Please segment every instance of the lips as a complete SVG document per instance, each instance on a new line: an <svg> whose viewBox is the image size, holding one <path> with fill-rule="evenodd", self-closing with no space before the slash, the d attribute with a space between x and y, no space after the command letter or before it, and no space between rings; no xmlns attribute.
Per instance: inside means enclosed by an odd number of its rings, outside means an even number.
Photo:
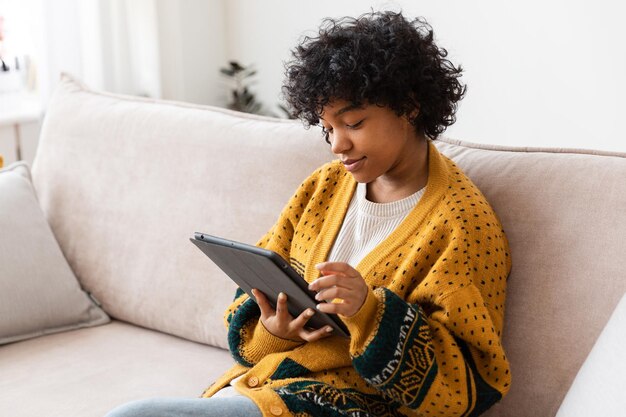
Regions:
<svg viewBox="0 0 626 417"><path fill-rule="evenodd" d="M366 158L367 157L363 157L359 159L352 159L342 160L342 161L347 171L352 172L360 168Z"/></svg>

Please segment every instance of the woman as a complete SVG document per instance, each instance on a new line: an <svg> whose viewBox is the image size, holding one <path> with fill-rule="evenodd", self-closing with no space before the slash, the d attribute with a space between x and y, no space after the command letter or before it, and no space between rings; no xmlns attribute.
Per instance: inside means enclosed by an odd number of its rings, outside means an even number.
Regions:
<svg viewBox="0 0 626 417"><path fill-rule="evenodd" d="M466 91L458 80L462 71L445 59L447 52L435 45L431 27L422 19L410 21L397 12L369 13L357 19L326 20L316 38L307 38L294 50L294 60L287 65L284 93L295 115L310 125L321 124L325 138L338 159L319 168L305 180L289 201L272 229L257 244L275 251L292 263L317 293L319 311L338 315L350 331L350 339L332 335L332 329L310 329L305 325L315 311L306 311L296 318L288 314L285 295L281 295L274 310L262 293L255 291L256 302L239 289L226 314L230 349L237 363L204 393L202 399L145 401L132 404L111 415L268 416L274 415L315 416L351 415L356 416L477 416L503 397L510 387L509 365L501 344L506 282L511 267L508 244L499 220L482 194L454 163L439 153L431 142L455 121L456 105Z"/></svg>

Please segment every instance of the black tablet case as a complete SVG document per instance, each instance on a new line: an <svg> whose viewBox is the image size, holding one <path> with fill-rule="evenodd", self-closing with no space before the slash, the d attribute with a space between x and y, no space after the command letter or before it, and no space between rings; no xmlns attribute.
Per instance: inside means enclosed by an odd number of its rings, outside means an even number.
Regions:
<svg viewBox="0 0 626 417"><path fill-rule="evenodd" d="M295 318L305 309L310 308L316 312L307 323L307 327L318 328L328 325L334 328L334 334L349 337L348 330L337 316L321 312L316 309L316 305L321 302L315 300L315 292L309 290L307 282L279 255L273 251L234 241L209 235L204 233L196 232L190 240L253 299L255 299L251 291L253 287L264 293L274 308L279 292L284 292L288 298L288 311Z"/></svg>

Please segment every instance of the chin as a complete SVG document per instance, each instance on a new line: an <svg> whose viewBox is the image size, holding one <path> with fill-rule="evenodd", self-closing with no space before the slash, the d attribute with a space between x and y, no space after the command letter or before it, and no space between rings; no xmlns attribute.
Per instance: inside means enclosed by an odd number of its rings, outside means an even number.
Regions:
<svg viewBox="0 0 626 417"><path fill-rule="evenodd" d="M372 182L374 179L368 177L368 176L357 173L355 174L351 173L351 174L356 182L359 183L367 183L365 184Z"/></svg>

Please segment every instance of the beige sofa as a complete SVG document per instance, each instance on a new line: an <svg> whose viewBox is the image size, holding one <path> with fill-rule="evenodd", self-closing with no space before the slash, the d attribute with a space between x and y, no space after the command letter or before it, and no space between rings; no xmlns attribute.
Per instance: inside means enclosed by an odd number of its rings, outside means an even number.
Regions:
<svg viewBox="0 0 626 417"><path fill-rule="evenodd" d="M83 308L74 326L46 325L0 347L0 415L10 417L34 416L95 417L128 400L156 396L196 396L233 362L227 351L222 315L236 287L188 240L195 230L253 243L270 227L293 190L317 165L334 158L316 129L305 130L299 122L253 116L208 107L114 95L92 91L65 75L49 105L31 175L36 197L59 248L84 292L78 290L90 306ZM436 142L439 149L458 163L486 195L501 219L510 242L514 266L509 281L504 342L512 367L513 382L510 394L488 412L487 416L554 416L626 288L626 155L559 149L507 148L474 144L443 138ZM578 394L569 396L559 416L610 415L615 410L626 412L623 398L605 398L593 407L606 413L587 414ZM596 358L625 357L610 341L626 342L623 329L613 329L606 346L597 346ZM46 281L31 290L39 295L50 292L53 281L48 269L40 268ZM18 273L8 274L6 267L0 278L6 295ZM578 392L584 394L586 381L577 379ZM29 312L28 297L17 303ZM609 383L625 384L619 373ZM7 236L0 229L0 241L7 247ZM34 258L23 261L30 265L44 262ZM601 375L593 380L594 386L605 382ZM5 167L0 179L10 177ZM91 301L99 303L107 318ZM585 364L592 375L595 365Z"/></svg>

